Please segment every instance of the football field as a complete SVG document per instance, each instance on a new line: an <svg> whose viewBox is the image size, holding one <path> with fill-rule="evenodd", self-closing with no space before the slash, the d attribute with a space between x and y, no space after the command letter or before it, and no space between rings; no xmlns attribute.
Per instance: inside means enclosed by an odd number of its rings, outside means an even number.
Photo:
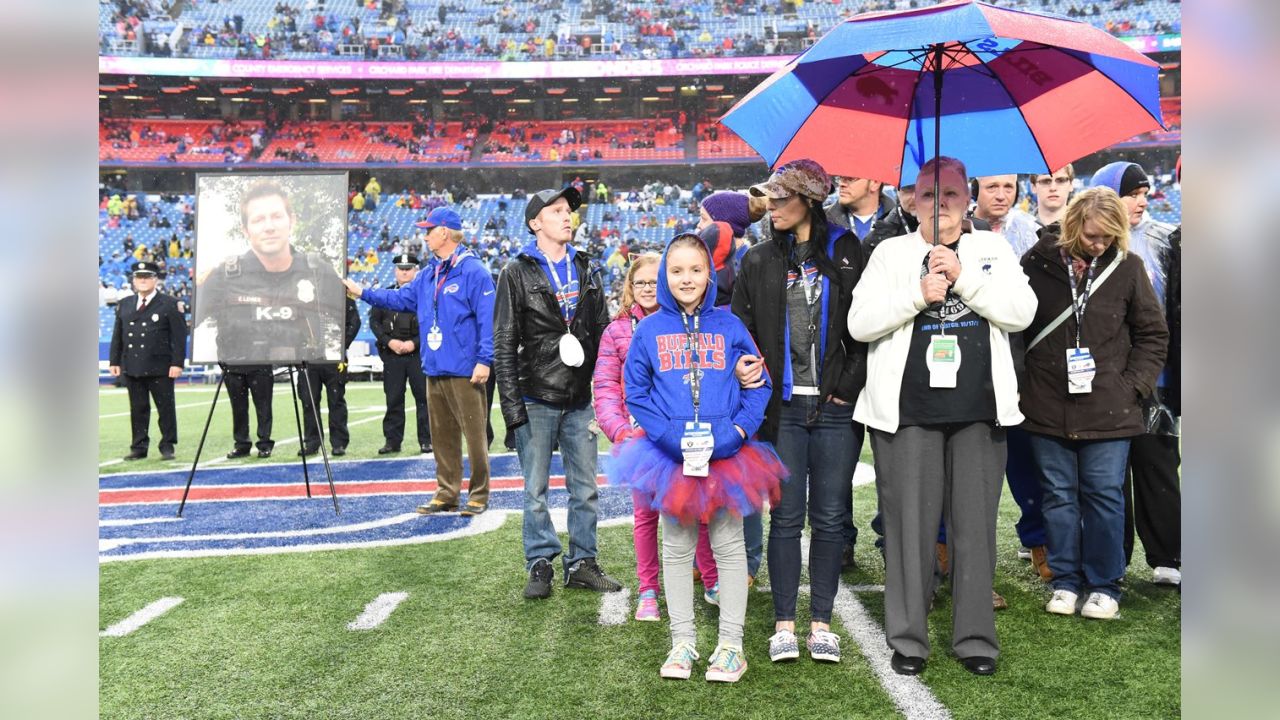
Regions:
<svg viewBox="0 0 1280 720"><path fill-rule="evenodd" d="M100 711L103 718L1016 718L1172 718L1180 715L1180 594L1152 583L1138 549L1117 620L1106 622L1046 615L1047 588L1016 552L1017 507L1006 493L1002 500L996 585L1011 607L996 616L1003 654L995 677L972 677L949 654L950 600L944 584L930 617L934 655L918 680L892 674L883 637L883 564L871 541L875 499L868 468L860 468L855 496L859 567L844 574L832 630L842 636L843 662L821 666L808 659L772 666L765 651L773 622L766 563L749 598L745 643L750 669L736 686L660 679L657 671L670 644L666 622L632 621L636 589L628 494L616 488L600 488L599 561L627 590L605 595L563 588L559 566L552 598L526 602L520 533L521 484L518 463L501 445L503 429L495 411L492 510L476 518L416 516L412 508L430 496L435 463L414 451L411 413L406 453L378 460L383 402L380 383L349 384L351 440L348 456L332 466L343 513L335 514L316 456L310 500L302 496L295 422L286 385L276 385L275 454L270 460L222 458L231 449L229 403L220 399L190 502L181 520L174 513L213 394L212 385L178 389L180 443L176 462L160 461L154 443L148 460L123 464L129 437L127 396L119 389L100 390L100 540L99 649ZM704 661L715 645L716 608L698 599L699 646ZM556 486L557 461L550 496L553 517L563 526L564 490ZM807 602L802 595L800 624L807 622Z"/></svg>

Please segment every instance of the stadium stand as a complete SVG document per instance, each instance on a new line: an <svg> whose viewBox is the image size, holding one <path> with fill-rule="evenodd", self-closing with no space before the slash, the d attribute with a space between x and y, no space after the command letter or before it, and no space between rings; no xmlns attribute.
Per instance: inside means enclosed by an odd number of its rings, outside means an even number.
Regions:
<svg viewBox="0 0 1280 720"><path fill-rule="evenodd" d="M698 124L697 129L698 134L697 153L699 159L711 160L724 159L754 159L758 156L747 143L726 127L717 123L702 122Z"/></svg>
<svg viewBox="0 0 1280 720"><path fill-rule="evenodd" d="M183 3L179 16L170 18L158 0L114 0L100 3L99 34L102 54L173 56L205 58L256 57L299 59L333 58L379 60L511 60L606 59L754 55L799 52L839 20L865 11L903 9L913 6L914 0L839 0L835 2L784 2L780 0L672 0L659 6L639 0L596 0L588 4L561 0L513 0L500 5L484 0L456 0L451 3L384 1L358 6L354 3L278 2L274 0L231 0ZM1093 3L1070 0L992 0L996 4L1071 15L1121 36L1181 33L1181 3L1171 0L1113 0Z"/></svg>
<svg viewBox="0 0 1280 720"><path fill-rule="evenodd" d="M259 159L268 162L325 162L348 163L373 162L402 162L457 163L469 160L477 132L474 125L464 122L432 123L430 130L425 126L407 122L393 123L295 123L284 123L263 151Z"/></svg>
<svg viewBox="0 0 1280 720"><path fill-rule="evenodd" d="M669 121L663 120L597 121L507 122L496 125L490 134L482 160L496 162L601 160L612 161L628 161L684 158L684 134Z"/></svg>
<svg viewBox="0 0 1280 720"><path fill-rule="evenodd" d="M253 148L253 134L258 133L261 140L262 122L226 122L218 120L155 120L101 119L99 131L99 161L209 163L239 162L248 157Z"/></svg>

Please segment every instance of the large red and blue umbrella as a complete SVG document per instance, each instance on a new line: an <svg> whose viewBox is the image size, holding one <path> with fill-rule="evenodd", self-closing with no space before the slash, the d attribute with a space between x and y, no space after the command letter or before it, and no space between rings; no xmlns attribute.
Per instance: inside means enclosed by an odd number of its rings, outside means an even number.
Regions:
<svg viewBox="0 0 1280 720"><path fill-rule="evenodd" d="M937 154L960 158L973 176L1013 173L1050 173L1088 154L1141 133L1162 128L1157 64L1097 27L1057 15L997 7L972 0L955 0L913 10L862 14L841 22L810 48L760 84L721 119L773 167L797 158L815 158L832 174L872 178L895 185L914 183L922 163Z"/></svg>

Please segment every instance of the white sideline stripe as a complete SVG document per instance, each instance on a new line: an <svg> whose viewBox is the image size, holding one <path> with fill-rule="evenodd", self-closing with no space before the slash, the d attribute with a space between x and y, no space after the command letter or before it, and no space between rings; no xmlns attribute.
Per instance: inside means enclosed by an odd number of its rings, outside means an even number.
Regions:
<svg viewBox="0 0 1280 720"><path fill-rule="evenodd" d="M225 455L220 455L212 459L201 463L198 467L207 467L227 462ZM376 415L365 419L347 423L349 428L383 419L381 415ZM295 435L274 442L276 447L285 446L298 443L298 439ZM313 459L309 459L308 464L317 464L323 467L323 460L318 452ZM406 414L416 413L416 407L407 406L405 410ZM325 441L330 442L326 427ZM330 465L334 462L330 450ZM322 408L322 414L328 411ZM301 463L300 459L293 462Z"/></svg>
<svg viewBox="0 0 1280 720"><path fill-rule="evenodd" d="M408 596L408 592L394 592L392 593L383 593L367 604L362 612L357 618L347 625L347 629L354 631L375 629L385 621L390 615Z"/></svg>
<svg viewBox="0 0 1280 720"><path fill-rule="evenodd" d="M355 532L394 525L424 517L415 512L410 512L370 521L346 525L296 530L183 536L142 537L117 539L106 542L115 542L114 548L126 544L160 542L166 543L201 542L269 538L302 537Z"/></svg>
<svg viewBox="0 0 1280 720"><path fill-rule="evenodd" d="M503 525L509 512L518 515L521 511L509 511L491 510L483 515L475 517L468 526L444 533L375 541L355 541L338 543L311 544L269 547L177 550L157 550L140 553L111 556L99 556L99 564L160 558L186 558L281 554L387 547L438 542L476 535L496 530Z"/></svg>
<svg viewBox="0 0 1280 720"><path fill-rule="evenodd" d="M952 717L946 707L942 705L918 676L898 675L890 665L891 651L888 647L884 632L856 597L850 587L841 582L835 600L833 609L869 664L884 689L903 716L909 720L948 720Z"/></svg>
<svg viewBox="0 0 1280 720"><path fill-rule="evenodd" d="M99 416L99 420L123 417L129 417L131 413L128 411L122 412L100 415ZM185 408L206 405L206 403L186 403L184 404L176 405L174 410Z"/></svg>
<svg viewBox="0 0 1280 720"><path fill-rule="evenodd" d="M118 458L106 461L99 464L100 468L114 465L123 463L125 461L121 458Z"/></svg>
<svg viewBox="0 0 1280 720"><path fill-rule="evenodd" d="M874 466L870 464L859 462L856 466L852 484L855 487L874 483L875 475Z"/></svg>
<svg viewBox="0 0 1280 720"><path fill-rule="evenodd" d="M164 597L151 603L117 623L100 632L100 637L123 637L137 630L154 619L164 614L184 601L183 597Z"/></svg>
<svg viewBox="0 0 1280 720"><path fill-rule="evenodd" d="M341 465L355 463L375 463L402 462L408 459L422 458L427 456L409 454L407 458L403 455L396 457L358 458L330 459L330 465ZM100 478L106 478L127 475L145 475L174 472L173 470L153 469L127 472L108 473L100 475ZM300 460L293 460L286 462L271 462L259 463L263 466L276 466L296 464L300 464ZM501 453L490 453L490 459L501 457L517 457L515 452L503 452ZM231 471L248 467L239 465L221 469ZM123 461L119 459L104 462L100 465L112 465Z"/></svg>
<svg viewBox="0 0 1280 720"><path fill-rule="evenodd" d="M621 591L615 592L603 593L599 613L599 624L603 626L613 626L625 624L630 611L630 589L624 587Z"/></svg>
<svg viewBox="0 0 1280 720"><path fill-rule="evenodd" d="M115 519L101 519L99 522L99 527L115 527L141 525L155 523L180 521L183 518L173 517L162 517L160 518Z"/></svg>

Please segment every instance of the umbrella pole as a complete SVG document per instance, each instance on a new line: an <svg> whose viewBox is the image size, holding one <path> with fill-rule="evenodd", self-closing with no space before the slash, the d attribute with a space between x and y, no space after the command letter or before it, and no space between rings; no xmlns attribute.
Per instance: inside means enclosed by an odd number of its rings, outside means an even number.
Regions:
<svg viewBox="0 0 1280 720"><path fill-rule="evenodd" d="M933 78L935 110L934 146L933 199L933 244L937 245L939 241L938 225L940 218L940 166L936 159L940 156L940 141L941 105L943 78L942 72L943 44L934 44L933 51L934 59Z"/></svg>

